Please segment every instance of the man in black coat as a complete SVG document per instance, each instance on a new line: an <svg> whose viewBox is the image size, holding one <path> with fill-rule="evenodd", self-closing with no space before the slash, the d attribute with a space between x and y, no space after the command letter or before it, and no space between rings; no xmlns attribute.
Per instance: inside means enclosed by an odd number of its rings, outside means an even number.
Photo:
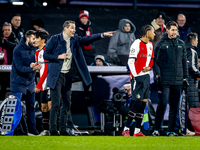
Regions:
<svg viewBox="0 0 200 150"><path fill-rule="evenodd" d="M6 22L5 22L2 27L2 37L0 39L0 51L1 55L3 52L4 57L1 59L0 57L0 65L11 65L13 60L13 50L14 48L19 42L15 35L12 31L12 27L10 23ZM5 98L6 90L8 86L9 88L9 72L7 72L6 75L4 75L3 79L0 80L1 89L0 98L3 99Z"/></svg>
<svg viewBox="0 0 200 150"><path fill-rule="evenodd" d="M89 44L94 41L98 40L106 36L112 36L112 32L100 33L85 37L80 37L75 34L75 22L70 20L64 22L63 27L63 31L59 34L52 36L47 43L46 48L44 52L44 59L49 61L47 77L47 87L50 87L52 106L50 112L50 131L51 135L58 135L57 128L57 115L59 111L60 100L62 100L60 111L60 135L69 135L66 131L67 123L67 118L68 118L71 105L71 88L72 82L74 82L82 80L86 86L90 85L92 81L82 52L81 45Z"/></svg>
<svg viewBox="0 0 200 150"><path fill-rule="evenodd" d="M1 39L0 46L7 51L7 59L8 65L11 65L12 64L13 56L13 50L16 45L19 44L19 40L17 39L15 35L12 31L12 27L10 23L6 22L5 22L2 27L2 35Z"/></svg>
<svg viewBox="0 0 200 150"><path fill-rule="evenodd" d="M22 39L20 38L24 36L24 30L22 26L21 25L21 15L20 14L16 14L12 17L11 21L12 27L12 29L19 41Z"/></svg>
<svg viewBox="0 0 200 150"><path fill-rule="evenodd" d="M159 135L159 131L164 114L165 110L168 100L169 99L170 110L169 114L168 131L167 135L172 136L177 135L174 131L174 127L180 96L182 88L182 86L186 87L187 85L188 72L187 59L187 55L184 42L178 38L178 27L177 23L173 21L169 21L166 25L167 31L163 36L161 40L155 45L154 49L155 53L154 64L153 70L154 68L154 73L155 79L159 88L158 90L159 94L159 101L156 112L156 116L154 130L153 135L155 136Z"/></svg>
<svg viewBox="0 0 200 150"><path fill-rule="evenodd" d="M186 45L187 53L187 60L189 61L188 65L189 75L189 80L188 78L189 84L188 88L187 99L189 104L189 108L192 108L199 107L199 103L198 88L198 79L196 78L200 78L200 73L198 63L197 44L198 46L198 35L195 33L189 33L187 37L187 41L185 45Z"/></svg>

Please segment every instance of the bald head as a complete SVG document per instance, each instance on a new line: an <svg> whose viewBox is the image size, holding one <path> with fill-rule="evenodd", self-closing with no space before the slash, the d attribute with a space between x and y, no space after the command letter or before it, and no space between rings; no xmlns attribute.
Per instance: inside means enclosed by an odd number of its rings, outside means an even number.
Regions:
<svg viewBox="0 0 200 150"><path fill-rule="evenodd" d="M183 27L184 26L186 22L186 18L184 14L178 14L177 18L177 22L179 27Z"/></svg>

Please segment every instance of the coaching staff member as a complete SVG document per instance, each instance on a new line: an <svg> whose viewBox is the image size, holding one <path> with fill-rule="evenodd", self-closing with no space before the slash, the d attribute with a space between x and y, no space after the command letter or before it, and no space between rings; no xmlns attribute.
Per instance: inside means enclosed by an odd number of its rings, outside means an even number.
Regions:
<svg viewBox="0 0 200 150"><path fill-rule="evenodd" d="M155 128L153 134L155 136L159 135L158 129L159 130L160 129L165 110L168 100L169 98L169 104L170 108L169 112L168 131L167 135L172 136L178 135L174 132L174 126L180 97L181 89L182 91L182 86L186 87L188 75L187 56L185 45L183 41L179 39L178 34L178 27L177 23L173 21L169 21L166 25L166 31L168 32L163 35L161 40L156 44L154 49L155 55L154 61L155 60L153 68L154 70L154 77L155 75L157 82L158 80L159 87L162 87L160 91L162 92L160 97L159 100L156 112L155 124Z"/></svg>
<svg viewBox="0 0 200 150"><path fill-rule="evenodd" d="M20 99L21 99L25 98L26 104L27 119L28 131L28 135L37 135L39 134L36 128L35 111L34 107L35 101L35 94L34 90L36 85L35 80L36 70L40 70L42 66L34 64L35 60L35 52L36 48L34 47L35 45L35 31L31 30L30 30L25 33L25 37L22 37L19 44L15 47L13 53L13 57L12 68L10 76L10 87L12 92L14 96L16 96ZM22 96L24 98L21 98L21 94Z"/></svg>
<svg viewBox="0 0 200 150"><path fill-rule="evenodd" d="M100 34L100 33L85 37L80 37L75 34L75 22L70 20L64 22L63 27L63 32L60 33L51 37L46 46L44 53L44 59L49 61L47 77L47 86L50 87L52 106L50 112L50 131L51 135L58 135L57 128L57 116L59 111L60 99L62 100L62 104L60 110L60 135L68 135L66 131L67 121L71 104L71 88L72 82L83 80L83 82L87 85L91 84L91 78L82 52L81 45L85 45L102 38L105 36L112 36L112 32L108 32Z"/></svg>

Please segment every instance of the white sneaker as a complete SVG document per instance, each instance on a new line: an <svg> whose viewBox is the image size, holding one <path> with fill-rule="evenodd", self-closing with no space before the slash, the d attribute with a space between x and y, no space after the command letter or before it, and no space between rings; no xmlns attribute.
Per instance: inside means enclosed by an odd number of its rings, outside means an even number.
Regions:
<svg viewBox="0 0 200 150"><path fill-rule="evenodd" d="M42 131L39 135L40 136L50 136L50 132L47 130Z"/></svg>
<svg viewBox="0 0 200 150"><path fill-rule="evenodd" d="M154 131L152 134L152 136L160 136L160 135L158 131Z"/></svg>
<svg viewBox="0 0 200 150"><path fill-rule="evenodd" d="M186 135L189 136L194 136L195 134L195 132L193 132L187 129L186 131Z"/></svg>

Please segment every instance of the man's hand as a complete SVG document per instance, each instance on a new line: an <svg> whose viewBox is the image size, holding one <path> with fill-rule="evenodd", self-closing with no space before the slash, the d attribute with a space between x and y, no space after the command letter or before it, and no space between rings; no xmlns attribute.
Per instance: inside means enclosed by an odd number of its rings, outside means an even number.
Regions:
<svg viewBox="0 0 200 150"><path fill-rule="evenodd" d="M112 31L108 32L104 32L103 34L104 38L106 36L110 37L114 35L112 34L116 32L117 31Z"/></svg>
<svg viewBox="0 0 200 150"><path fill-rule="evenodd" d="M65 59L71 54L64 53L60 55L59 54L58 59Z"/></svg>
<svg viewBox="0 0 200 150"><path fill-rule="evenodd" d="M30 67L33 68L38 65L37 64L37 63L32 63L31 62Z"/></svg>
<svg viewBox="0 0 200 150"><path fill-rule="evenodd" d="M39 93L40 91L40 89L36 88L35 89L35 93Z"/></svg>
<svg viewBox="0 0 200 150"><path fill-rule="evenodd" d="M37 65L33 67L33 71L39 70L43 67L41 65L37 64Z"/></svg>
<svg viewBox="0 0 200 150"><path fill-rule="evenodd" d="M144 67L142 71L142 72L146 72L150 71L151 68L148 66L149 67Z"/></svg>

